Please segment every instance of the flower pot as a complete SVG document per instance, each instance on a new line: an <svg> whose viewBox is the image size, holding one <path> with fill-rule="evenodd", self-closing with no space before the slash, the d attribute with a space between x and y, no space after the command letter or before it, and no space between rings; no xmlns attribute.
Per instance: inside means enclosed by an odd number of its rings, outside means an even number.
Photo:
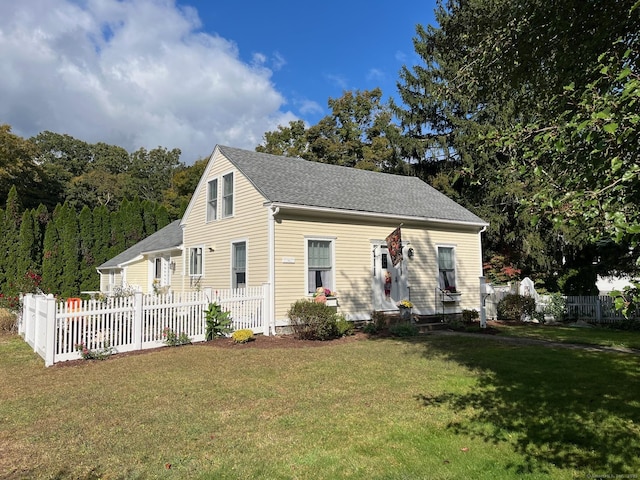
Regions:
<svg viewBox="0 0 640 480"><path fill-rule="evenodd" d="M405 307L399 306L400 319L405 321L409 321L411 320L412 308L410 307Z"/></svg>

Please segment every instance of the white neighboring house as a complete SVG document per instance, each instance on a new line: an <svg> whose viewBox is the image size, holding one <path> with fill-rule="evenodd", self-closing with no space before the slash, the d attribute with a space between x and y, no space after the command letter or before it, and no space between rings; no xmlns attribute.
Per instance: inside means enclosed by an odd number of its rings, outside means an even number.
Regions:
<svg viewBox="0 0 640 480"><path fill-rule="evenodd" d="M602 276L598 275L597 278L596 285L599 291L599 296L608 295L612 291L616 290L621 291L628 286L632 286L630 277Z"/></svg>
<svg viewBox="0 0 640 480"><path fill-rule="evenodd" d="M107 294L112 294L118 287L129 287L145 293L160 292L167 292L173 283L179 283L182 272L183 233L180 224L180 220L176 220L96 268L100 276L100 291Z"/></svg>

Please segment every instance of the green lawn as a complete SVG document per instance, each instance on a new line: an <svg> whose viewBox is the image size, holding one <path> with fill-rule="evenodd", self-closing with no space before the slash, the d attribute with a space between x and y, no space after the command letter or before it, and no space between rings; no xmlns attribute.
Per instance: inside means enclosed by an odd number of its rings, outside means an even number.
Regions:
<svg viewBox="0 0 640 480"><path fill-rule="evenodd" d="M604 346L607 347L619 347L640 350L640 331L627 331L615 330L610 328L600 327L587 328L583 327L559 326L550 326L535 324L522 324L520 325L503 325L496 327L503 335L547 340L557 342Z"/></svg>
<svg viewBox="0 0 640 480"><path fill-rule="evenodd" d="M0 336L0 478L120 478L421 479L593 478L597 475L639 475L640 467L640 356L506 344L484 335L476 338L429 335L409 340L383 339L291 349L219 348L197 345L163 349L133 356L116 356L104 361L89 361L73 366L44 368L43 363L18 336Z"/></svg>

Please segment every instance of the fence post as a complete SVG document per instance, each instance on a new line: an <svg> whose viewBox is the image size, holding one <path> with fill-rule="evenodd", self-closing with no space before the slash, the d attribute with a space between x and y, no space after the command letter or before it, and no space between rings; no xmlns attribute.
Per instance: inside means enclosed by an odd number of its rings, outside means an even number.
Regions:
<svg viewBox="0 0 640 480"><path fill-rule="evenodd" d="M42 297L38 297L35 302L35 308L33 324L31 329L28 335L28 339L33 343L30 343L33 348L34 352L38 351L39 343L38 345L39 336L39 332L41 332L42 327L43 315L41 315L42 303L47 301ZM45 312L44 316L45 328L46 330L46 306L46 302L44 308ZM46 343L42 348L46 351Z"/></svg>
<svg viewBox="0 0 640 480"><path fill-rule="evenodd" d="M17 320L18 324L18 332L24 339L25 330L26 332L25 325L25 312L27 312L30 304L32 294L25 294L22 298L22 307Z"/></svg>
<svg viewBox="0 0 640 480"><path fill-rule="evenodd" d="M480 296L480 327L484 329L486 326L486 311L485 307L486 293L486 280L484 276L479 276Z"/></svg>
<svg viewBox="0 0 640 480"><path fill-rule="evenodd" d="M142 331L143 309L143 295L140 291L134 293L134 311L133 334L133 341L135 350L142 350Z"/></svg>
<svg viewBox="0 0 640 480"><path fill-rule="evenodd" d="M262 314L263 330L263 334L268 337L270 334L271 319L269 314L270 310L270 294L270 283L263 283L262 288L262 301L261 299L262 306L261 310ZM274 329L274 335L275 333L275 327Z"/></svg>
<svg viewBox="0 0 640 480"><path fill-rule="evenodd" d="M601 323L602 319L602 303L599 296L597 296L596 299L596 319L597 323Z"/></svg>
<svg viewBox="0 0 640 480"><path fill-rule="evenodd" d="M48 294L45 301L46 303L46 320L45 322L46 332L44 350L45 348L45 366L47 367L52 366L55 362L55 356L57 344L57 335L56 300L52 294Z"/></svg>

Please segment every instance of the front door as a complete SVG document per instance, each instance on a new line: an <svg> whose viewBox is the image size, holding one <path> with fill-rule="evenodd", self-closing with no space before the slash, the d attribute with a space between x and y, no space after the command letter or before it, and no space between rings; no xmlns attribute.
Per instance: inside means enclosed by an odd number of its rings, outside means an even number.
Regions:
<svg viewBox="0 0 640 480"><path fill-rule="evenodd" d="M397 310L397 302L408 297L409 293L407 278L407 262L403 260L394 267L391 260L386 244L374 245L373 252L373 283L372 281L374 310L378 311Z"/></svg>

